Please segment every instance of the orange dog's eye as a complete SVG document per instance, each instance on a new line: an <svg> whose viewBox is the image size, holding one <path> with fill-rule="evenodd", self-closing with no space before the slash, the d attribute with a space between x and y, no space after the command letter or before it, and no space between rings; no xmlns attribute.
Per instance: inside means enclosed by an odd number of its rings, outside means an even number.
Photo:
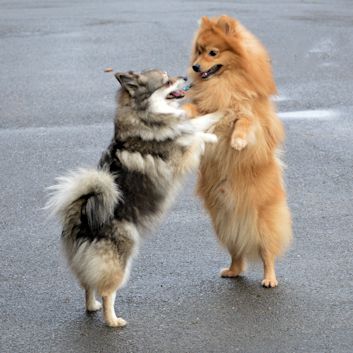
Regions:
<svg viewBox="0 0 353 353"><path fill-rule="evenodd" d="M213 57L217 55L218 53L218 52L214 50L210 50L208 53L209 56L213 56Z"/></svg>

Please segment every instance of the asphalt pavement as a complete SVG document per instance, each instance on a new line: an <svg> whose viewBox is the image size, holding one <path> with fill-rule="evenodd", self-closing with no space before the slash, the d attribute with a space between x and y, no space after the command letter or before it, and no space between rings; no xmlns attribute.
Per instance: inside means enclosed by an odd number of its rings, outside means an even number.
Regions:
<svg viewBox="0 0 353 353"><path fill-rule="evenodd" d="M353 75L352 64L353 42L353 2L349 0L189 1L118 1L0 0L0 340L0 353L193 352L302 353L353 352L353 120ZM116 71L159 67L173 74L186 74L193 35L200 16L228 14L238 18L263 41L271 53L279 94L276 100L287 131L284 160L289 202L294 220L294 241L290 250L277 264L279 287L271 290L263 289L260 284L262 273L261 265L251 265L243 277L236 279L222 279L217 275L220 268L228 265L228 256L217 243L209 220L194 192L195 176L188 178L174 205L159 228L144 241L127 285L117 296L116 312L129 322L125 329L110 329L103 324L101 313L85 315L82 291L68 270L60 250L60 226L53 220L47 221L42 208L45 202L45 187L53 184L55 177L74 167L95 165L112 134L115 90L119 87L111 73L103 73L109 65Z"/></svg>

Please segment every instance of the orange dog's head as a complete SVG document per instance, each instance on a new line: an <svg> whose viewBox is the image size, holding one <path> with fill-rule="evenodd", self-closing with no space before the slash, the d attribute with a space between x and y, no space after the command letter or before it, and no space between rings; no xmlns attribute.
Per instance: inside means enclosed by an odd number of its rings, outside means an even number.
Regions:
<svg viewBox="0 0 353 353"><path fill-rule="evenodd" d="M191 63L190 75L196 84L203 81L212 81L212 87L218 80L226 80L237 90L247 91L251 95L255 94L266 95L270 95L275 93L276 89L272 76L270 60L266 51L259 41L236 20L228 16L222 16L218 18L210 19L207 17L202 17L200 27L196 35L193 47Z"/></svg>

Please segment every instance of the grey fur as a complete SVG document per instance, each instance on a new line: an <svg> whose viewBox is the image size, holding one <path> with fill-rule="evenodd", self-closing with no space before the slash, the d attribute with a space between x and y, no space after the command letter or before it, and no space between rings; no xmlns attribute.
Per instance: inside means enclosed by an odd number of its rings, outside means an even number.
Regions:
<svg viewBox="0 0 353 353"><path fill-rule="evenodd" d="M220 116L216 114L198 118L203 124L198 124L188 120L184 111L180 109L177 103L166 99L167 95L181 83L180 78L171 78L164 72L157 70L150 70L140 73L131 72L115 74L122 86L117 96L118 107L115 119L115 132L111 143L100 159L97 170L83 170L60 179L58 184L52 188L53 194L48 204L61 218L63 225L62 238L65 250L70 266L87 292L95 290L103 297L104 314L106 323L111 326L121 326L125 324L124 320L116 318L112 304L116 290L122 286L127 279L131 258L136 251L140 235L147 229L156 224L167 208L184 175L189 171L197 167L205 142L216 142L216 136L198 131L200 125L204 129L209 128ZM96 310L99 306L94 300L87 303L87 310Z"/></svg>

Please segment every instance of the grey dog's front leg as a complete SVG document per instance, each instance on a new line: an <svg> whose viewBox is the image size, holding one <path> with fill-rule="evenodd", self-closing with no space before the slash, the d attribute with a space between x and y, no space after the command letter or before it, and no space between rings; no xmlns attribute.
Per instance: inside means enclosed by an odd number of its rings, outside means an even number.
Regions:
<svg viewBox="0 0 353 353"><path fill-rule="evenodd" d="M197 131L206 131L220 120L223 116L224 115L219 112L214 112L216 113L212 113L201 116L190 120L191 123Z"/></svg>

